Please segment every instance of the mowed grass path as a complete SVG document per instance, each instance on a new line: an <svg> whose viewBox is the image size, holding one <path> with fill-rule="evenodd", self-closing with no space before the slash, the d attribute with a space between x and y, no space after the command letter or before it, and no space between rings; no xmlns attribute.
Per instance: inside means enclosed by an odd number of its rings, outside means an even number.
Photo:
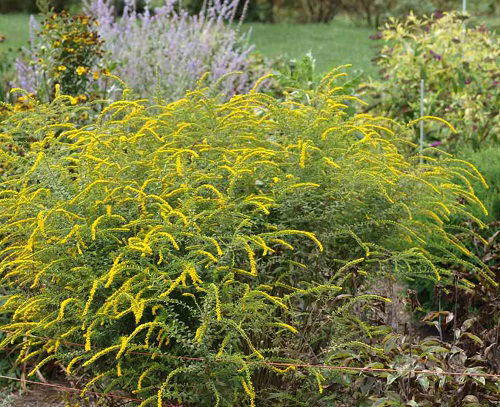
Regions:
<svg viewBox="0 0 500 407"><path fill-rule="evenodd" d="M373 73L374 69L370 61L375 54L374 43L367 38L375 31L365 26L358 26L347 18L339 17L329 24L275 24L247 23L243 25L242 29L250 32L250 41L255 45L255 49L268 57L276 57L283 56L291 58L298 58L311 51L316 60L318 73L322 73L336 66L346 64L352 64L354 69L360 69L368 73ZM6 41L0 44L0 52L9 48L15 50L27 44L29 37L29 16L25 14L0 14L0 35L6 35Z"/></svg>

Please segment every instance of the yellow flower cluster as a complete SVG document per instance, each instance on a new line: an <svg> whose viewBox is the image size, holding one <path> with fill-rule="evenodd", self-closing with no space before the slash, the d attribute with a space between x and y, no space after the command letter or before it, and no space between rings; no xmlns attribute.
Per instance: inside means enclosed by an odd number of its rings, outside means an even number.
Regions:
<svg viewBox="0 0 500 407"><path fill-rule="evenodd" d="M88 72L88 68L82 66L78 66L76 70L77 75L82 76L80 75L84 75Z"/></svg>

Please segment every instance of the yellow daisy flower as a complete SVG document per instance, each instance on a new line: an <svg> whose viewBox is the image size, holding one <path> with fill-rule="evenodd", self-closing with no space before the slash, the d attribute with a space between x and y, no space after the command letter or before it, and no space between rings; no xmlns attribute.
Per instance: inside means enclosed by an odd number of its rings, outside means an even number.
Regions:
<svg viewBox="0 0 500 407"><path fill-rule="evenodd" d="M76 71L77 75L81 76L87 73L88 69L82 66L78 66L80 67L77 67Z"/></svg>

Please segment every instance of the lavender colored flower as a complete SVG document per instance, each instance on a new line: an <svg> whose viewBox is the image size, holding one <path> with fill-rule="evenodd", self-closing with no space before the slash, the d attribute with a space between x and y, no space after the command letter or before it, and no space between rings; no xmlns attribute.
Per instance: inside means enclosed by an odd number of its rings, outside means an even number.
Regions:
<svg viewBox="0 0 500 407"><path fill-rule="evenodd" d="M443 144L444 143L440 141L436 141L432 143L429 145L432 147L437 147Z"/></svg>
<svg viewBox="0 0 500 407"><path fill-rule="evenodd" d="M29 48L23 48L23 57L18 57L15 62L16 78L12 84L12 87L19 87L31 93L34 93L42 80L42 72L37 63L36 51L37 52L36 34L40 29L40 23L31 15L29 22Z"/></svg>
<svg viewBox="0 0 500 407"><path fill-rule="evenodd" d="M429 50L429 52L432 56L435 59L439 61L443 60L442 59L442 55L439 54L433 51L434 50Z"/></svg>
<svg viewBox="0 0 500 407"><path fill-rule="evenodd" d="M84 3L86 12L95 17L100 22L99 33L104 42L104 47L115 67L113 73L121 78L140 95L156 95L169 100L174 100L183 96L186 91L195 88L198 81L204 74L208 73L208 83L217 84L218 88L213 90L229 97L236 93L247 91L250 85L248 71L252 49L246 37L233 22L237 7L241 0L214 0L207 4L198 15L191 15L185 10L177 8L177 0L165 0L163 6L152 10L147 2L143 12L137 11L136 0L126 0L124 10L120 17L115 17L111 0L86 0ZM243 72L238 75L227 75L236 71Z"/></svg>
<svg viewBox="0 0 500 407"><path fill-rule="evenodd" d="M437 20L443 18L445 15L442 11L438 10L436 10L433 14L433 18Z"/></svg>
<svg viewBox="0 0 500 407"><path fill-rule="evenodd" d="M13 87L21 88L33 94L36 90L37 84L37 72L34 66L29 64L25 62L22 58L18 57L15 62L15 67L17 75L17 80Z"/></svg>

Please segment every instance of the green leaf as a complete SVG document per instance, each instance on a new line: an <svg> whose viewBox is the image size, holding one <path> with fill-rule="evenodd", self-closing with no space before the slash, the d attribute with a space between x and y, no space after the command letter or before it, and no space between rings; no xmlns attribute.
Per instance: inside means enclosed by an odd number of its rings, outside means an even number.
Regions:
<svg viewBox="0 0 500 407"><path fill-rule="evenodd" d="M468 337L478 344L482 346L484 345L484 342L477 336L473 334L468 332L464 332L462 335L462 336L466 336Z"/></svg>
<svg viewBox="0 0 500 407"><path fill-rule="evenodd" d="M417 378L417 380L420 385L424 391L427 391L429 387L429 380L427 376L420 376L420 374Z"/></svg>

